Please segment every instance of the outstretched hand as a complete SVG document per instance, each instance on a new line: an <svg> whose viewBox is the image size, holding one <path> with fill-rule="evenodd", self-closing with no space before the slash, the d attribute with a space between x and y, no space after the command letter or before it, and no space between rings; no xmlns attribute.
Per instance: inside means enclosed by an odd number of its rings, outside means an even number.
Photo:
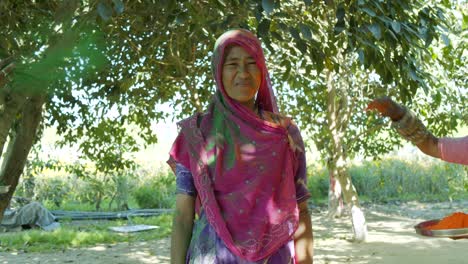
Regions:
<svg viewBox="0 0 468 264"><path fill-rule="evenodd" d="M0 60L0 90L10 79L10 75L13 70L15 66L15 64L13 61L12 57L9 57L3 60Z"/></svg>
<svg viewBox="0 0 468 264"><path fill-rule="evenodd" d="M376 98L371 102L367 105L366 111L375 110L377 110L382 116L389 117L394 121L397 121L402 118L405 113L405 108L400 105L392 100L390 97L385 96L385 97Z"/></svg>

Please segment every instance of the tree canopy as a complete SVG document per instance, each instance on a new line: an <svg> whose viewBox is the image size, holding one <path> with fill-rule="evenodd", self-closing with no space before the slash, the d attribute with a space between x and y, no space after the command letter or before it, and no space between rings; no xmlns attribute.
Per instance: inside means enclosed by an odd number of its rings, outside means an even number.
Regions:
<svg viewBox="0 0 468 264"><path fill-rule="evenodd" d="M306 137L316 144L325 161L339 148L344 149L349 157L358 153L375 157L400 143L390 131L390 138L377 129L383 126L381 119L363 112L365 105L376 96L389 95L409 105L425 119L437 135L445 135L467 121L467 75L467 3L448 1L380 1L376 0L318 1L305 0L283 1L274 0L134 1L109 0L27 1L21 4L13 0L0 2L0 57L13 56L17 64L12 81L1 90L0 113L0 151L9 135L11 148L22 148L26 142L13 144L21 123L26 121L25 107L29 105L41 113L37 126L29 136L37 139L43 127L56 126L64 144L78 144L84 158L93 160L102 171L123 168L131 164L122 158L121 152L133 152L157 141L157 131L151 131L151 123L169 118L178 119L203 110L210 100L214 87L210 69L210 54L217 37L229 28L246 28L256 33L263 42L281 110L295 119ZM167 113L159 106L170 105L174 112ZM8 150L3 157L3 162L8 162ZM0 180L6 181L4 172L0 172ZM128 132L133 129L138 138Z"/></svg>

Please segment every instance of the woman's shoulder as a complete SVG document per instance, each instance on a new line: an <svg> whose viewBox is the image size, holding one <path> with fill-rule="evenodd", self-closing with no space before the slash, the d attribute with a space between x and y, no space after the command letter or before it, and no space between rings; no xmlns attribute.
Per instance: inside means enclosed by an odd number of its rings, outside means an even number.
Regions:
<svg viewBox="0 0 468 264"><path fill-rule="evenodd" d="M288 116L281 113L275 113L268 111L263 110L261 113L263 119L269 122L275 123L280 125L287 129L287 130L292 131L298 130L297 126L290 116Z"/></svg>
<svg viewBox="0 0 468 264"><path fill-rule="evenodd" d="M267 111L262 111L262 116L264 120L278 124L286 128L290 145L294 151L304 153L304 145L301 134L297 126L291 118L287 116L280 113L275 113Z"/></svg>
<svg viewBox="0 0 468 264"><path fill-rule="evenodd" d="M200 123L204 116L205 116L209 113L206 111L204 112L198 112L184 119L178 121L177 124L177 125L179 129L188 128L198 127Z"/></svg>

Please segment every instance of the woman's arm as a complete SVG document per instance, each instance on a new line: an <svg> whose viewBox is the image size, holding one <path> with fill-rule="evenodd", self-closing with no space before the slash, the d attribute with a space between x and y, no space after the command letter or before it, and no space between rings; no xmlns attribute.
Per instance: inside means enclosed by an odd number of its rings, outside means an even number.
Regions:
<svg viewBox="0 0 468 264"><path fill-rule="evenodd" d="M313 263L313 234L311 218L308 211L307 204L307 200L298 204L299 212L299 225L294 235L294 239L295 249L296 256L295 256L297 263L302 264L308 264Z"/></svg>
<svg viewBox="0 0 468 264"><path fill-rule="evenodd" d="M411 115L410 113L406 113L410 110L395 102L389 97L382 97L373 100L368 106L366 110L377 110L383 116L388 117L395 123L401 122L402 118L404 120L406 115ZM433 157L437 158L441 158L440 152L438 146L438 137L433 136L429 131L424 139L420 142L414 144L424 153ZM415 121L404 122L406 123L410 123L414 125ZM413 120L418 118L416 116L412 116Z"/></svg>
<svg viewBox="0 0 468 264"><path fill-rule="evenodd" d="M190 243L192 232L194 218L195 204L195 197L189 195L183 194L176 194L176 208L174 214L172 229L171 246L171 264L185 264L187 251Z"/></svg>
<svg viewBox="0 0 468 264"><path fill-rule="evenodd" d="M441 157L438 145L439 138L436 137L431 134L425 139L425 140L418 144L415 145L424 153L433 157L438 158L440 159Z"/></svg>

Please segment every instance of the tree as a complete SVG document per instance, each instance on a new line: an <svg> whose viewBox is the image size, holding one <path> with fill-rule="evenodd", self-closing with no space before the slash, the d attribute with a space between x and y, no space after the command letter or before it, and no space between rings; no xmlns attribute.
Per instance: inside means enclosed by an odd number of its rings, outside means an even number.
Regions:
<svg viewBox="0 0 468 264"><path fill-rule="evenodd" d="M73 14L79 9L78 1L56 2L51 1L38 3L34 1L20 5L15 1L3 1L0 5L2 31L0 56L11 55L16 62L13 80L2 87L0 91L0 153L2 153L2 164L0 172L0 184L10 186L8 193L2 195L0 202L0 220L17 185L32 146L40 135L43 118L43 113L50 113L43 110L50 109L51 102L56 102L58 107L64 106L59 101L61 95L71 93L71 87L76 81L75 76L68 74L66 67L77 67L73 72L85 76L90 76L90 72L99 69L99 62L97 36L87 23L87 19L80 21L74 20ZM2 152L9 137L7 148ZM67 115L66 111L62 110L62 114Z"/></svg>
<svg viewBox="0 0 468 264"><path fill-rule="evenodd" d="M13 56L17 62L14 80L8 89L2 89L2 106L9 104L0 114L0 142L6 142L6 133L18 130L21 122L32 125L26 115L17 115L27 104L36 107L35 117L37 124L27 131L31 140L14 146L15 138L10 138L10 149L23 148L21 154L4 154L3 161L4 166L27 158L28 151L43 126L55 126L63 137L62 144L79 144L85 158L95 161L98 170L107 171L129 166L128 160L119 159L119 146L127 146L128 151L136 151L142 146L156 142L157 138L149 124L170 116L156 106L166 103L176 109L175 118L180 118L205 109L214 88L210 70L210 52L217 37L228 28L241 27L255 31L265 45L269 64L282 111L295 117L306 137L314 141L327 163L331 174L343 186L345 202L359 208L358 198L347 171L348 159L359 153L371 156L390 150L397 143L396 139L372 132L383 125L379 119L362 111L367 101L378 95L392 95L409 104L413 98L433 98L429 106L413 101L415 111L423 110L429 121L450 119L436 131L444 134L456 127L466 101L466 93L456 92L463 84L463 58L447 64L457 47L450 45L443 48L444 58L432 58L438 54L434 45L443 31L450 33L451 27L457 25L447 11L452 6L449 0L437 5L430 1L388 1L384 3L376 0L336 1L315 1L233 0L179 1L129 1L125 5L119 0L48 1L44 3L35 1L20 6L13 0L0 3L2 35L2 57ZM22 164L16 162L14 173L0 172L1 184L12 185L10 192L0 200L0 216L13 192L22 170ZM441 66L443 79L432 78L433 66ZM456 79L455 85L443 89L445 76ZM129 137L128 129L135 127L140 138ZM441 109L450 104L457 110L444 114ZM464 54L461 46L457 54Z"/></svg>
<svg viewBox="0 0 468 264"><path fill-rule="evenodd" d="M377 1L325 1L322 5L316 4L307 7L308 1L304 1L306 6L295 3L284 4L259 24L267 23L275 42L273 50L280 60L287 54L299 54L293 59L280 63L286 76L281 76L289 84L285 87L295 92L283 91L287 98L286 111L297 118L302 126L314 140L327 163L332 184L337 189L331 190L329 211L331 216L337 214L338 204L336 200L342 195L336 192L342 189L345 201L352 207L359 207L358 196L347 171L348 157L361 153L372 157L387 151L397 144L397 137L383 137L375 131L383 125L380 120L364 114L365 105L371 98L383 95L394 95L401 101L408 103L417 96L428 98L432 105L415 105L415 109L430 109L435 119L448 113L436 110L442 108L445 103L438 100L443 92L445 97L451 97L450 102L460 106L466 105L466 94L459 90L461 86L449 88L446 84L446 78L437 79L432 77L435 69L427 66L442 63L432 58L436 53L433 49L433 40L450 32L448 21L455 21L448 11L449 4L437 6L432 3L422 2L389 1L385 3ZM451 123L437 132L446 133L458 125L462 119L457 119L462 111L454 111L449 116ZM359 234L358 230L366 231L361 227L357 226L357 222L364 223L358 209L358 218L353 215L356 239L363 239L366 234ZM444 72L452 72L454 68L442 67ZM281 39L294 40L293 43L283 43ZM452 46L446 46L445 50L452 50ZM296 16L289 14L301 14Z"/></svg>

